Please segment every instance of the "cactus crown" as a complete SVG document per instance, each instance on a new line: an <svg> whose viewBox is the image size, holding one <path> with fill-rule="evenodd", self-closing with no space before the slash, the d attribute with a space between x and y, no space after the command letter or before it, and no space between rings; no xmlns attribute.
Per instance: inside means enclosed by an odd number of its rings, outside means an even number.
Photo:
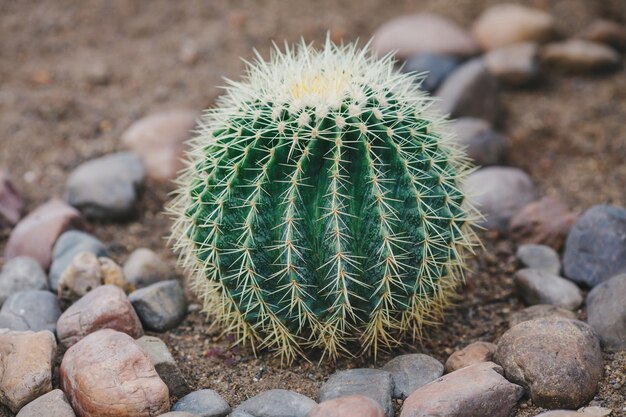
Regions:
<svg viewBox="0 0 626 417"><path fill-rule="evenodd" d="M354 45L340 46L328 41L320 51L302 43L296 49L275 50L269 63L257 56L241 82L227 81L226 94L219 98L217 106L204 114L196 137L191 141L187 167L178 179L179 188L168 210L175 220L172 236L183 266L187 269L208 313L228 331L236 332L240 340L277 350L288 362L306 347L318 347L331 357L347 350L348 341L359 340L366 352L394 345L405 332L420 337L422 326L439 318L462 274L464 257L474 240L470 227L475 212L467 206L460 184L467 173L466 159L451 141L441 118L429 109L432 102L415 84L413 77L395 72L391 56L380 59Z"/></svg>

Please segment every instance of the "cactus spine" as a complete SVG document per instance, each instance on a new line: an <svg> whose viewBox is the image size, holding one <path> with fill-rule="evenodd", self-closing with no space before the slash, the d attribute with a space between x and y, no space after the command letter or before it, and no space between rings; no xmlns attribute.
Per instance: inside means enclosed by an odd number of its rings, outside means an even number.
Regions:
<svg viewBox="0 0 626 417"><path fill-rule="evenodd" d="M437 321L462 275L464 255L471 249L474 235L470 228L474 215L460 187L468 169L463 153L455 147L440 118L430 108L432 101L413 84L411 77L395 72L391 57L379 59L353 45L337 46L328 41L319 52L304 44L281 52L277 49L268 63L257 57L241 82L230 82L215 108L205 112L188 156L188 166L178 179L179 188L168 210L175 220L172 238L206 310L225 330L237 333L238 339L275 350L289 362L306 347L320 347L330 358L348 350L347 342L360 341L364 351L376 352L379 348L393 346L407 332L419 338L423 325Z"/></svg>

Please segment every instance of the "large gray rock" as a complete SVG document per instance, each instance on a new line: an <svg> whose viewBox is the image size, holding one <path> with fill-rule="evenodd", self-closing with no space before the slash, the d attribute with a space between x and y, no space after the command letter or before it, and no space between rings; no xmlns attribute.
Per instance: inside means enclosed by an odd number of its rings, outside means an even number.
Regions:
<svg viewBox="0 0 626 417"><path fill-rule="evenodd" d="M430 356L423 354L408 354L398 356L389 361L382 369L391 373L394 385L393 397L403 399L410 395L414 391L420 387L438 378L443 375L444 367L438 360Z"/></svg>
<svg viewBox="0 0 626 417"><path fill-rule="evenodd" d="M484 120L471 117L463 117L452 121L451 126L456 135L457 141L460 145L464 147L468 157L478 166L501 165L505 164L507 159L508 145L506 138L501 134L493 130L490 124Z"/></svg>
<svg viewBox="0 0 626 417"><path fill-rule="evenodd" d="M95 237L85 232L71 230L62 234L56 242L53 249L52 262L49 273L49 281L50 287L53 291L57 290L59 281L64 271L71 263L74 258L78 253L85 252L93 253L99 257L107 256L107 250L103 243Z"/></svg>
<svg viewBox="0 0 626 417"><path fill-rule="evenodd" d="M420 53L409 58L402 68L403 72L419 74L423 74L423 79L420 85L421 89L433 93L441 84L450 73L460 64L460 60L452 55L448 55L428 53Z"/></svg>
<svg viewBox="0 0 626 417"><path fill-rule="evenodd" d="M48 330L54 333L56 330L56 323L61 314L61 310L57 299L50 291L35 290L24 291L13 294L2 306L0 313L0 328L8 328L12 330L28 330L35 331Z"/></svg>
<svg viewBox="0 0 626 417"><path fill-rule="evenodd" d="M306 417L309 412L316 406L316 402L309 398L301 394L292 391L280 389L275 389L264 391L249 399L240 404L232 413L230 417Z"/></svg>
<svg viewBox="0 0 626 417"><path fill-rule="evenodd" d="M8 261L4 266L0 275L0 305L6 301L11 295L20 291L37 290L47 290L48 287L46 274L38 262L32 258L24 256L19 256Z"/></svg>
<svg viewBox="0 0 626 417"><path fill-rule="evenodd" d="M612 349L618 350L626 348L626 274L620 274L596 286L587 296L587 303L588 323L598 335L603 345Z"/></svg>
<svg viewBox="0 0 626 417"><path fill-rule="evenodd" d="M532 244L524 244L519 247L516 253L516 257L524 267L531 268L544 271L557 276L560 272L561 266L558 253L552 248L546 245Z"/></svg>
<svg viewBox="0 0 626 417"><path fill-rule="evenodd" d="M178 325L183 319L186 313L187 305L182 286L178 280L169 280L152 285L135 291L129 295L129 299L143 324L147 329L160 332L168 330Z"/></svg>
<svg viewBox="0 0 626 417"><path fill-rule="evenodd" d="M568 410L556 410L542 413L535 417L603 417L607 416L612 415L612 410L602 407L593 406L589 407L585 407L581 409L576 411Z"/></svg>
<svg viewBox="0 0 626 417"><path fill-rule="evenodd" d="M143 336L135 340L148 356L162 380L167 384L170 394L179 398L183 397L191 391L180 370L169 350L165 343L159 338L151 336Z"/></svg>
<svg viewBox="0 0 626 417"><path fill-rule="evenodd" d="M172 411L182 411L196 414L200 417L224 417L230 413L231 409L227 402L215 391L209 389L205 389L190 393L182 398L172 407Z"/></svg>
<svg viewBox="0 0 626 417"><path fill-rule="evenodd" d="M20 410L16 417L41 417L45 416L50 417L76 417L74 412L63 392L59 389L55 389L27 404Z"/></svg>
<svg viewBox="0 0 626 417"><path fill-rule="evenodd" d="M585 212L578 220L569 232L566 242L563 260L564 275L575 282L593 287L615 275L626 272L626 209L607 205L596 205Z"/></svg>
<svg viewBox="0 0 626 417"><path fill-rule="evenodd" d="M570 281L545 271L536 269L526 268L516 272L514 276L514 283L518 294L525 304L529 305L544 304L549 304L568 309L573 310L577 308L582 304L583 298L581 291L575 284Z"/></svg>

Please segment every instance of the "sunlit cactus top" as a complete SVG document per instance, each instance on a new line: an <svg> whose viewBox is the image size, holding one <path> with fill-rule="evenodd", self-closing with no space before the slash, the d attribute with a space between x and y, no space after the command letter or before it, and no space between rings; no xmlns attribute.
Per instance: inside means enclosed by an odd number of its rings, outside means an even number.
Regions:
<svg viewBox="0 0 626 417"><path fill-rule="evenodd" d="M464 256L472 245L471 220L476 216L466 203L461 184L468 171L463 153L456 149L440 117L429 108L433 101L417 88L414 77L396 72L392 58L380 58L353 45L339 46L327 41L320 51L302 43L294 49L275 50L268 62L257 56L240 82L228 81L225 94L204 115L188 156L188 165L178 180L179 188L169 210L175 221L172 238L206 311L227 331L236 333L239 341L275 350L288 362L309 348L318 348L332 358L343 352L374 352L401 342L407 334L420 337L423 325L437 321L462 275Z"/></svg>

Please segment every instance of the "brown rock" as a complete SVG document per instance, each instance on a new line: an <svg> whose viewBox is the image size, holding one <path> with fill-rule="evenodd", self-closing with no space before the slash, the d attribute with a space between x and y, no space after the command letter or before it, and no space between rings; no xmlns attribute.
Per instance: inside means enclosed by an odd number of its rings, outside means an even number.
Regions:
<svg viewBox="0 0 626 417"><path fill-rule="evenodd" d="M485 57L485 61L489 72L497 78L502 83L513 86L521 86L529 83L536 79L539 75L538 54L538 48L535 43L523 42L492 50Z"/></svg>
<svg viewBox="0 0 626 417"><path fill-rule="evenodd" d="M570 211L565 203L556 197L546 196L537 201L532 202L521 209L519 213L513 217L510 223L510 227L511 233L514 239L521 243L531 243L548 245L558 251L563 247L566 236L578 217L576 213Z"/></svg>
<svg viewBox="0 0 626 417"><path fill-rule="evenodd" d="M581 38L592 41L609 45L620 51L626 51L626 28L625 26L613 21L602 19L596 19L580 34Z"/></svg>
<svg viewBox="0 0 626 417"><path fill-rule="evenodd" d="M16 187L6 172L0 170L0 227L15 225L20 219L24 203Z"/></svg>
<svg viewBox="0 0 626 417"><path fill-rule="evenodd" d="M32 332L19 332L2 329L0 333L0 402L8 407L16 414L23 406L42 395L52 390L52 369L56 354L57 347L55 337L50 331Z"/></svg>
<svg viewBox="0 0 626 417"><path fill-rule="evenodd" d="M490 361L469 366L450 373L417 390L406 399L402 407L400 417L430 417L435 416L458 417L508 417L518 401L524 393L523 388L509 382L502 376L503 372L501 367Z"/></svg>
<svg viewBox="0 0 626 417"><path fill-rule="evenodd" d="M123 289L127 292L131 292L134 290L133 286L127 283L121 266L111 259L107 257L99 257L98 259L102 276L102 285L113 285Z"/></svg>
<svg viewBox="0 0 626 417"><path fill-rule="evenodd" d="M460 350L453 353L448 359L445 364L445 372L449 373L474 364L479 363L492 361L496 349L496 345L487 342L479 341L471 344Z"/></svg>
<svg viewBox="0 0 626 417"><path fill-rule="evenodd" d="M91 334L70 348L65 354L60 367L60 380L62 389L67 395L76 413L81 417L153 417L169 411L169 396L167 386L158 376L154 367L146 355L130 336L110 329L104 329Z"/></svg>
<svg viewBox="0 0 626 417"><path fill-rule="evenodd" d="M385 417L385 413L382 407L375 401L363 395L351 395L353 396L342 397L322 402L310 411L307 417Z"/></svg>
<svg viewBox="0 0 626 417"><path fill-rule="evenodd" d="M600 43L577 39L571 39L562 42L558 42L550 44L544 47L541 54L542 61L548 66L557 68L565 71L579 73L589 73L616 69L620 67L621 63L621 59L618 53L614 50Z"/></svg>
<svg viewBox="0 0 626 417"><path fill-rule="evenodd" d="M81 252L74 257L71 264L67 267L61 276L58 286L58 296L65 304L69 305L83 296L93 289L102 284L102 275L98 259L95 254L88 252Z"/></svg>
<svg viewBox="0 0 626 417"><path fill-rule="evenodd" d="M556 318L565 318L574 320L578 318L575 313L566 309L552 305L542 304L538 304L513 313L509 318L509 328L513 327L520 323L541 318L555 317Z"/></svg>
<svg viewBox="0 0 626 417"><path fill-rule="evenodd" d="M546 408L577 408L589 402L594 396L603 371L603 361L598 338L587 324L580 321L560 318L543 318L521 323L507 331L498 341L495 359L504 369L508 380L524 386L529 392L534 404Z"/></svg>
<svg viewBox="0 0 626 417"><path fill-rule="evenodd" d="M87 335L101 329L113 329L127 334L135 338L143 336L143 330L139 319L123 290L118 287L110 285L103 285L92 290L70 307L62 314L57 323L57 334L60 341L66 347L72 346Z"/></svg>
<svg viewBox="0 0 626 417"><path fill-rule="evenodd" d="M54 243L61 233L82 223L80 213L60 200L50 200L37 208L20 221L13 230L5 247L5 260L20 256L29 256L37 260L46 271L51 262L52 250Z"/></svg>

